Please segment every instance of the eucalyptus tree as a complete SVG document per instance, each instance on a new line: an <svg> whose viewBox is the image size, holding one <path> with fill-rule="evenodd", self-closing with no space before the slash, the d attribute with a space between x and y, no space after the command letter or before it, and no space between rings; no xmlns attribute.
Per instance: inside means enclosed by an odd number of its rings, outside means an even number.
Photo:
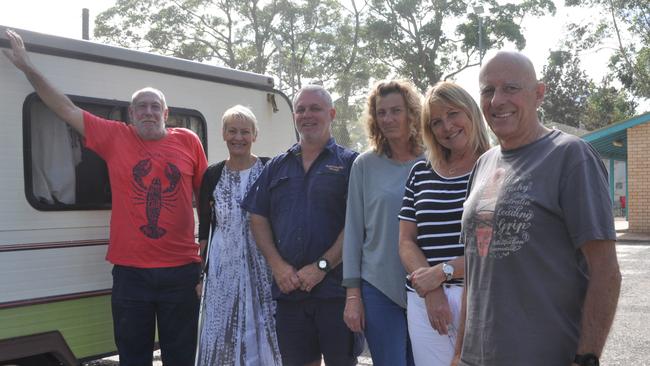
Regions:
<svg viewBox="0 0 650 366"><path fill-rule="evenodd" d="M576 127L582 127L582 120L587 107L587 101L592 92L594 85L588 77L586 73L581 67L580 59L570 51L562 50L550 51L547 62L542 71L542 80L546 85L546 92L541 107L543 111L545 121L550 121L557 122Z"/></svg>
<svg viewBox="0 0 650 366"><path fill-rule="evenodd" d="M271 33L278 11L277 0L258 1L253 0L117 0L114 6L99 14L96 20L95 37L109 43L135 49L199 61L211 61L228 67L263 73L267 70L272 51Z"/></svg>
<svg viewBox="0 0 650 366"><path fill-rule="evenodd" d="M372 55L397 75L410 79L422 90L442 79L450 79L463 70L479 65L486 50L501 47L507 42L513 42L518 49L524 49L526 42L522 28L522 21L527 16L539 16L555 12L555 6L552 0L528 0L502 4L496 0L473 2L461 0L371 0L369 26L370 30L368 43L371 47ZM474 11L480 7L488 12Z"/></svg>
<svg viewBox="0 0 650 366"><path fill-rule="evenodd" d="M598 48L607 47L613 40L613 54L610 59L610 67L617 79L637 97L650 98L650 1L646 0L565 0L567 6L588 6L595 9L599 9L600 16L584 24L572 24L570 29L575 39L575 44L583 44L582 48Z"/></svg>
<svg viewBox="0 0 650 366"><path fill-rule="evenodd" d="M581 66L580 60L574 51L561 50L549 52L548 63L544 66L542 80L546 85L546 92L544 100L541 106L545 121L552 121L589 130L594 130L631 117L635 114L637 104L627 92L612 85L612 76L607 76L598 84L591 80Z"/></svg>

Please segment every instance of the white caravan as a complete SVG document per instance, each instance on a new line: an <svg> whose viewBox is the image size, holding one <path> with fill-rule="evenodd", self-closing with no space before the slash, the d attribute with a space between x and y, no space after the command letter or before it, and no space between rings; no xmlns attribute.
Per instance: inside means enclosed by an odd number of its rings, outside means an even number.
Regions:
<svg viewBox="0 0 650 366"><path fill-rule="evenodd" d="M78 136L44 106L25 77L4 55L0 55L0 245L0 364L42 365L53 364L73 364L115 352L110 309L111 265L104 260L109 236L110 191L105 163L81 144ZM133 92L145 86L157 87L165 93L170 109L169 126L187 127L197 132L203 143L210 163L225 159L227 151L221 137L221 115L228 107L238 104L249 106L259 119L259 137L254 147L254 154L273 157L296 141L290 103L286 96L273 88L273 81L270 77L114 47L87 41L68 39L19 30L34 63L48 79L82 108L111 119L126 120L128 103ZM0 48L9 48L4 27L0 25Z"/></svg>

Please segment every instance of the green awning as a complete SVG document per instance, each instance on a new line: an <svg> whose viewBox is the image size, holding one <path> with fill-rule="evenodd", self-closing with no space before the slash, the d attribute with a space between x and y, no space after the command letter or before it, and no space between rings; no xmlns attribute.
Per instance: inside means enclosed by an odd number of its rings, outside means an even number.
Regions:
<svg viewBox="0 0 650 366"><path fill-rule="evenodd" d="M621 160L627 160L627 129L650 121L650 112L645 114L631 118L591 132L580 137L592 145L598 151L602 158Z"/></svg>

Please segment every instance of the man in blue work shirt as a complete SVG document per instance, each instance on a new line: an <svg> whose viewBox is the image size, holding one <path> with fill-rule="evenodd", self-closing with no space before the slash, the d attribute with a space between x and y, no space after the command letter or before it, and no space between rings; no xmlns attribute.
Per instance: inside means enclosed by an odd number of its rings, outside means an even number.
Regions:
<svg viewBox="0 0 650 366"><path fill-rule="evenodd" d="M241 205L251 213L251 228L258 246L270 265L274 278L273 295L277 302L276 326L283 365L320 365L321 355L327 365L355 365L362 346L362 335L352 333L343 322L345 291L341 286L342 276L341 256L348 181L351 165L358 154L335 143L330 131L332 122L336 114L330 94L321 86L310 85L301 89L294 99L294 119L301 140L284 153L274 158L267 164L255 185Z"/></svg>

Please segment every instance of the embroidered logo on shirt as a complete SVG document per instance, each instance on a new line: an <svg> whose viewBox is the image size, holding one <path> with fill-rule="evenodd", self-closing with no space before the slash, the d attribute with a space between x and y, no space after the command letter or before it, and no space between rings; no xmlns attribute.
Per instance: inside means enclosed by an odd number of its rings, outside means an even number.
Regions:
<svg viewBox="0 0 650 366"><path fill-rule="evenodd" d="M327 164L329 165L325 165L325 169L326 168L330 171L335 172L339 172L343 170L345 166L331 165Z"/></svg>

